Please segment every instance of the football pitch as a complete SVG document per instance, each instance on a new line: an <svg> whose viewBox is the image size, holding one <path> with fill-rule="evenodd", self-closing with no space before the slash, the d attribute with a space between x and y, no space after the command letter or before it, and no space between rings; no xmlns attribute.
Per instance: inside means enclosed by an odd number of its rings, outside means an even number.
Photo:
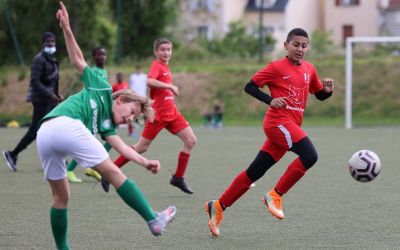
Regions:
<svg viewBox="0 0 400 250"><path fill-rule="evenodd" d="M218 238L211 239L207 225L208 218L202 208L205 201L218 198L238 173L247 167L254 158L264 139L264 133L260 127L228 127L218 130L194 127L198 142L192 154L186 176L187 181L196 193L190 196L169 185L170 174L175 168L181 141L164 131L157 137L146 154L147 158L160 160L163 170L157 175L153 175L140 166L129 162L123 169L128 177L135 181L144 193L155 210L162 210L168 205L175 205L178 211L175 220L168 226L165 234L160 237L153 237L141 217L123 203L113 188L107 195L96 181L85 176L81 167L75 173L85 181L79 184L71 184L71 197L69 207L69 237L71 249L400 249L400 222L399 215L400 199L399 190L400 166L399 127L368 127L349 130L333 127L304 127L319 152L319 161L306 175L283 199L285 219L280 221L272 217L261 202L262 194L273 187L287 166L295 157L293 153L289 153L277 164L269 170L263 178L230 208L225 211ZM51 192L48 184L44 181L36 150L35 142L19 155L18 172L12 173L1 158L0 165L0 249L55 249L49 222L49 210L51 202ZM370 149L378 154L382 163L382 170L378 177L370 183L360 183L352 179L347 168L347 161L358 149ZM2 129L0 130L1 150L12 149L27 129ZM119 131L123 139L130 144L135 140L126 136L126 130ZM116 158L116 152L111 151L112 158Z"/></svg>

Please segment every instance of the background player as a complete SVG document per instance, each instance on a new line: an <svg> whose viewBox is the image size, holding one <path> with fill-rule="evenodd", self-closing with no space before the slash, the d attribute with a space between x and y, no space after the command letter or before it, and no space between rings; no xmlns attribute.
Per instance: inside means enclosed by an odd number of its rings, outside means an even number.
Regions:
<svg viewBox="0 0 400 250"><path fill-rule="evenodd" d="M94 62L94 66L92 68L93 71L101 77L108 82L108 78L109 78L107 70L106 71L105 66L107 59L107 52L105 48L101 46L99 46L92 49L92 58ZM77 177L74 172L75 169L77 165L77 161L73 160L68 164L67 169L67 174L68 180L72 183L80 183L83 181ZM84 172L86 176L92 177L98 181L101 181L101 175L91 168L85 168ZM110 144L105 143L104 145L107 150L110 150L111 148Z"/></svg>
<svg viewBox="0 0 400 250"><path fill-rule="evenodd" d="M184 193L193 194L193 190L188 186L184 180L184 176L189 160L191 152L196 143L197 139L192 129L187 121L179 111L175 104L174 95L179 96L179 88L173 84L171 73L168 65L172 55L172 41L162 38L154 41L154 53L156 57L152 64L147 77L147 83L150 90L150 96L154 101L152 106L156 112L156 117L154 121L147 120L141 136L138 142L132 147L140 154L146 152L152 142L160 131L165 128L171 133L179 137L183 142L183 147L180 152L178 157L178 161L175 173L170 180L170 184L181 189ZM120 155L114 162L117 166L121 167L129 161L124 156ZM103 188L105 186L103 182Z"/></svg>

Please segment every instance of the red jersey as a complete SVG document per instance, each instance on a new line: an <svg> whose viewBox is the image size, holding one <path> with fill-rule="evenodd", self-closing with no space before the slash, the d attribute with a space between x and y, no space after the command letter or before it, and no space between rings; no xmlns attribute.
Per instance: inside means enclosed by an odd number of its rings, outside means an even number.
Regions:
<svg viewBox="0 0 400 250"><path fill-rule="evenodd" d="M174 100L174 93L170 89L158 88L150 87L150 98L154 101L152 105L153 108L156 112L156 120L165 121L170 121L174 119L179 112L176 107ZM169 68L168 64L165 64L157 60L154 60L150 68L149 72L147 76L148 78L152 78L162 82L166 84L172 84L172 77Z"/></svg>
<svg viewBox="0 0 400 250"><path fill-rule="evenodd" d="M114 92L125 89L128 89L128 83L123 81L124 82L119 83L117 82L112 85L112 92Z"/></svg>
<svg viewBox="0 0 400 250"><path fill-rule="evenodd" d="M264 121L264 127L272 127L289 122L293 122L298 125L301 126L309 92L313 94L323 89L323 85L319 79L314 65L303 60L300 65L294 65L286 58L282 58L282 59L272 62L253 76L252 79L260 88L268 86L272 98L282 97L286 97L287 106L284 108L276 108L268 107Z"/></svg>

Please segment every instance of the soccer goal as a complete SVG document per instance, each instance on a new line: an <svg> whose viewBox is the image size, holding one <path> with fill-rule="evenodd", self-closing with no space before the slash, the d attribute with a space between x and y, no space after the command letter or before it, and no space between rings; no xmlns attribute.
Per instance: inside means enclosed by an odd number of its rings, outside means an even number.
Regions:
<svg viewBox="0 0 400 250"><path fill-rule="evenodd" d="M346 76L345 99L345 128L350 130L353 126L352 119L352 82L353 78L352 74L353 58L353 45L357 43L387 43L400 42L400 36L384 36L380 37L348 37L346 40Z"/></svg>

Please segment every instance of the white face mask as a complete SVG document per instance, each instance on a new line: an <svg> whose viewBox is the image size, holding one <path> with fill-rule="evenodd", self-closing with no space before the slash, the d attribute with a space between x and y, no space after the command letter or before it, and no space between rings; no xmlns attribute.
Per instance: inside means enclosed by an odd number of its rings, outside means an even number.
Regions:
<svg viewBox="0 0 400 250"><path fill-rule="evenodd" d="M50 54L50 55L55 53L56 52L56 48L54 47L44 47L43 51L48 54Z"/></svg>

